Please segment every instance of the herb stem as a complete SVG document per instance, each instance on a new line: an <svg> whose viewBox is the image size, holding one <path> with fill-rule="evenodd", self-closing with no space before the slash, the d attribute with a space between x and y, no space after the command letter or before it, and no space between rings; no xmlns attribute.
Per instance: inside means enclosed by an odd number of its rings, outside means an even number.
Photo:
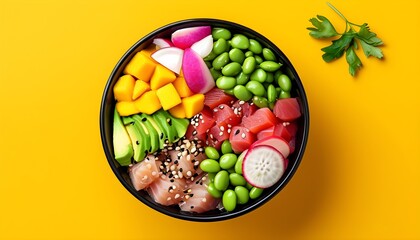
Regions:
<svg viewBox="0 0 420 240"><path fill-rule="evenodd" d="M346 23L350 23L349 22L342 13L331 4L328 2L327 1L327 5L335 11L342 19L346 21Z"/></svg>

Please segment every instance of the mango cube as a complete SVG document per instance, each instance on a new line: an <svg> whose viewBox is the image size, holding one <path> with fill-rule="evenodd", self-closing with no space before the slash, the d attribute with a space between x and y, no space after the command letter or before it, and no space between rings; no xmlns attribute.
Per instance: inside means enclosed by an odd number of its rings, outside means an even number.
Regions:
<svg viewBox="0 0 420 240"><path fill-rule="evenodd" d="M156 90L161 87L169 83L171 83L176 79L176 75L170 70L163 66L159 64L158 64L155 69L150 81L150 86L152 90Z"/></svg>
<svg viewBox="0 0 420 240"><path fill-rule="evenodd" d="M144 93L149 90L150 90L150 85L147 83L141 80L136 80L132 94L132 100L134 100L141 96Z"/></svg>
<svg viewBox="0 0 420 240"><path fill-rule="evenodd" d="M135 84L135 79L130 75L124 75L119 78L114 86L113 90L115 99L118 101L131 101L133 91Z"/></svg>
<svg viewBox="0 0 420 240"><path fill-rule="evenodd" d="M181 99L172 83L169 83L164 86L156 90L157 97L158 97L163 109L167 110L181 103Z"/></svg>
<svg viewBox="0 0 420 240"><path fill-rule="evenodd" d="M151 114L152 114L161 108L161 105L156 93L156 91L147 91L143 94L136 100L135 99L134 103L139 112L145 113L150 115Z"/></svg>
<svg viewBox="0 0 420 240"><path fill-rule="evenodd" d="M182 104L187 118L190 118L202 111L204 107L204 94L194 94L194 95L182 99Z"/></svg>
<svg viewBox="0 0 420 240"><path fill-rule="evenodd" d="M146 82L149 82L151 77L152 76L157 64L154 60L144 54L140 52L139 52L135 54L135 55L126 66L124 70L124 74L129 74L137 78Z"/></svg>
<svg viewBox="0 0 420 240"><path fill-rule="evenodd" d="M186 97L188 97L194 94L195 93L191 91L186 82L183 76L178 76L173 83L174 86L178 93L181 98Z"/></svg>
<svg viewBox="0 0 420 240"><path fill-rule="evenodd" d="M172 107L172 108L168 110L171 115L176 118L185 118L186 116L183 104L181 104L183 103L179 104L174 107Z"/></svg>
<svg viewBox="0 0 420 240"><path fill-rule="evenodd" d="M156 50L156 45L154 44L152 44L146 48L141 50L140 53L145 55L150 58L151 58L151 56L157 49Z"/></svg>
<svg viewBox="0 0 420 240"><path fill-rule="evenodd" d="M138 113L139 113L139 111L135 105L134 102L130 101L121 101L116 103L116 109L118 112L120 116L127 116L132 115Z"/></svg>

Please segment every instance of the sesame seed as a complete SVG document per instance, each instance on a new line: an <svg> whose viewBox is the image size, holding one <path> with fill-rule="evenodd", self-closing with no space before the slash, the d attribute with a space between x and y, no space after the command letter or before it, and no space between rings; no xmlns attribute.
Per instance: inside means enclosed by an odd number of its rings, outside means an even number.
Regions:
<svg viewBox="0 0 420 240"><path fill-rule="evenodd" d="M224 126L220 126L220 131L224 131Z"/></svg>
<svg viewBox="0 0 420 240"><path fill-rule="evenodd" d="M175 165L171 165L170 169L171 171L175 170Z"/></svg>
<svg viewBox="0 0 420 240"><path fill-rule="evenodd" d="M219 136L222 136L223 134L223 132L221 132L220 131Z"/></svg>
<svg viewBox="0 0 420 240"><path fill-rule="evenodd" d="M220 105L219 108L222 109L225 107L222 105Z"/></svg>
<svg viewBox="0 0 420 240"><path fill-rule="evenodd" d="M188 177L191 177L192 176L192 172L191 171L187 171L187 173L186 173Z"/></svg>
<svg viewBox="0 0 420 240"><path fill-rule="evenodd" d="M244 139L245 139L246 135L245 133L242 133L241 137Z"/></svg>
<svg viewBox="0 0 420 240"><path fill-rule="evenodd" d="M180 194L176 194L174 198L176 199L180 197Z"/></svg>
<svg viewBox="0 0 420 240"><path fill-rule="evenodd" d="M170 201L171 199L171 197L169 197L168 196L167 201Z"/></svg>
<svg viewBox="0 0 420 240"><path fill-rule="evenodd" d="M190 161L191 159L191 155L187 155L186 158L187 161Z"/></svg>
<svg viewBox="0 0 420 240"><path fill-rule="evenodd" d="M229 133L230 135L231 131L231 130L230 127L227 131L227 133Z"/></svg>
<svg viewBox="0 0 420 240"><path fill-rule="evenodd" d="M203 197L202 202L206 202L207 200L208 199L204 198Z"/></svg>
<svg viewBox="0 0 420 240"><path fill-rule="evenodd" d="M146 175L144 176L143 176L142 180L147 180L148 178L148 176Z"/></svg>
<svg viewBox="0 0 420 240"><path fill-rule="evenodd" d="M152 173L152 176L154 176L158 173L156 171L152 171L151 175Z"/></svg>
<svg viewBox="0 0 420 240"><path fill-rule="evenodd" d="M245 103L242 99L240 102L239 100L239 104L242 105Z"/></svg>

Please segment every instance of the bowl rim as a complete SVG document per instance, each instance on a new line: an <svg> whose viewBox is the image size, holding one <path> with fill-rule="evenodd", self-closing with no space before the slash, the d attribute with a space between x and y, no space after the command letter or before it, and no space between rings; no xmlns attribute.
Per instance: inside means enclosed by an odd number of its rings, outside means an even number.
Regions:
<svg viewBox="0 0 420 240"><path fill-rule="evenodd" d="M149 207L161 213L178 219L199 222L211 222L232 219L246 214L262 206L280 192L287 184L291 179L297 170L303 157L304 152L307 144L309 132L309 108L306 94L299 76L291 62L283 52L271 41L261 34L252 29L240 24L226 20L210 18L190 18L169 23L156 29L137 40L122 56L114 67L107 81L102 95L100 111L100 132L102 145L108 162L114 174L125 188L136 198ZM108 142L105 135L106 130L105 121L105 109L107 100L107 96L111 89L112 81L116 76L121 66L132 54L136 52L141 45L150 41L160 33L168 31L172 29L175 30L184 27L200 26L203 25L209 25L213 27L218 25L223 26L227 26L242 30L269 44L276 55L281 56L284 65L286 65L295 79L297 90L301 104L301 109L303 118L302 141L299 149L295 149L296 157L292 167L277 185L278 186L265 196L257 199L251 204L239 210L219 214L212 216L203 216L192 214L182 214L172 212L164 208L165 206L159 207L144 199L138 195L136 190L126 182L115 164L113 154L107 146Z"/></svg>

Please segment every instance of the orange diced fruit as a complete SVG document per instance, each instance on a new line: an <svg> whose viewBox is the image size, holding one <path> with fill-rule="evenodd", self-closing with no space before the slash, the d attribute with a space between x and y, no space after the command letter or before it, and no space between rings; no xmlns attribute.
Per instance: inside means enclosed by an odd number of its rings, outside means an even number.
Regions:
<svg viewBox="0 0 420 240"><path fill-rule="evenodd" d="M148 115L152 114L161 108L161 105L156 93L156 91L147 91L143 94L136 100L134 102L135 105L138 110L139 111L143 113L150 114Z"/></svg>
<svg viewBox="0 0 420 240"><path fill-rule="evenodd" d="M134 87L135 83L135 79L130 75L124 75L119 78L114 86L113 90L115 99L118 101L131 101L132 94Z"/></svg>
<svg viewBox="0 0 420 240"><path fill-rule="evenodd" d="M177 105L176 106L171 108L168 110L171 115L176 118L185 118L186 116L183 104L182 103Z"/></svg>
<svg viewBox="0 0 420 240"><path fill-rule="evenodd" d="M163 109L167 110L181 103L181 99L172 83L169 83L164 86L156 90L157 97L158 97Z"/></svg>
<svg viewBox="0 0 420 240"><path fill-rule="evenodd" d="M152 90L156 90L161 87L169 83L172 83L176 78L176 77L175 73L163 66L159 64L158 64L155 69L150 81L150 86Z"/></svg>
<svg viewBox="0 0 420 240"><path fill-rule="evenodd" d="M132 100L134 100L141 96L144 93L149 90L150 90L150 85L147 83L141 80L136 80L132 94Z"/></svg>
<svg viewBox="0 0 420 240"><path fill-rule="evenodd" d="M185 77L180 76L178 77L177 77L173 83L173 84L176 89L178 93L181 98L186 97L188 97L194 94L195 93L191 91L186 82L184 78Z"/></svg>
<svg viewBox="0 0 420 240"><path fill-rule="evenodd" d="M145 55L150 58L151 58L151 56L157 49L156 50L156 45L154 44L149 44L151 45L146 48L141 50L140 53Z"/></svg>
<svg viewBox="0 0 420 240"><path fill-rule="evenodd" d="M130 101L121 101L116 103L116 108L120 116L127 116L135 114L140 112L139 111L135 105L134 102Z"/></svg>
<svg viewBox="0 0 420 240"><path fill-rule="evenodd" d="M156 67L156 62L152 59L144 54L140 52L138 52L130 61L126 66L124 70L124 74L129 74L137 78L146 82L149 82L152 75Z"/></svg>
<svg viewBox="0 0 420 240"><path fill-rule="evenodd" d="M182 104L187 118L190 118L202 111L204 107L204 94L194 94L194 95L182 99Z"/></svg>

